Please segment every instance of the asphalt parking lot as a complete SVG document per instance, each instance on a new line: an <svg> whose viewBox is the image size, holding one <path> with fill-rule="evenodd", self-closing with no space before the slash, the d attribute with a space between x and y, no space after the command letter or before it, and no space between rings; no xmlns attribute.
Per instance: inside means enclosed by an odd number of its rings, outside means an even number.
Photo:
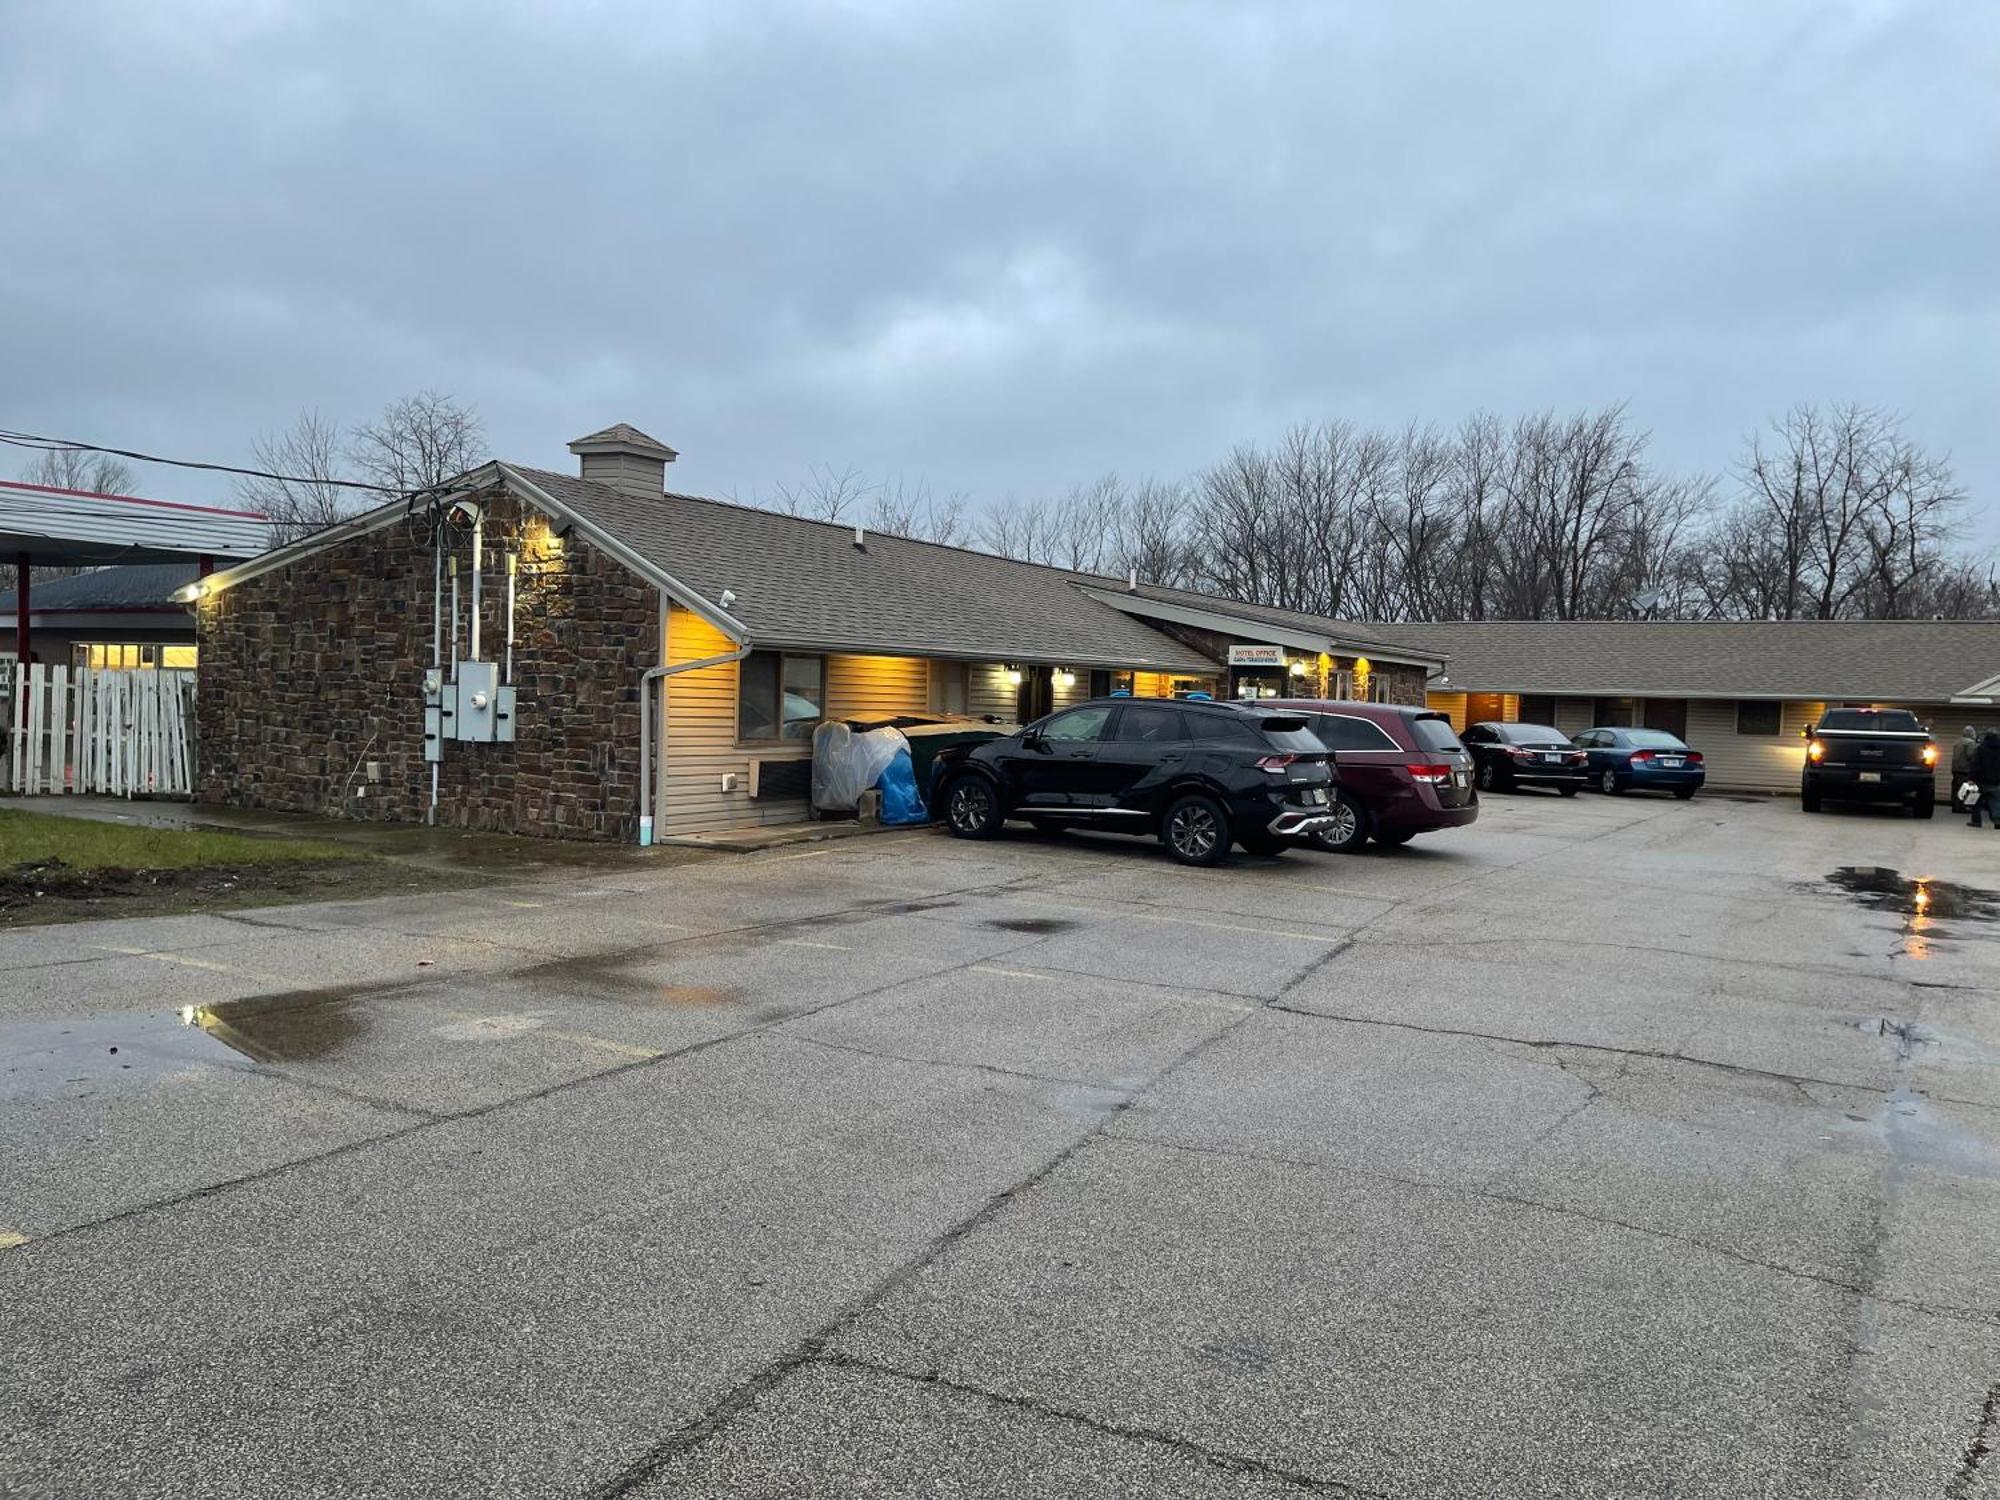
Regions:
<svg viewBox="0 0 2000 1500"><path fill-rule="evenodd" d="M1787 803L1492 797L1477 828L1358 858L1300 854L1193 872L1130 840L1022 835L980 846L921 831L656 869L641 859L409 899L27 929L0 939L0 1494L11 1496L700 1495L2000 1496L2000 907L2000 837L1878 813L1807 817Z"/></svg>

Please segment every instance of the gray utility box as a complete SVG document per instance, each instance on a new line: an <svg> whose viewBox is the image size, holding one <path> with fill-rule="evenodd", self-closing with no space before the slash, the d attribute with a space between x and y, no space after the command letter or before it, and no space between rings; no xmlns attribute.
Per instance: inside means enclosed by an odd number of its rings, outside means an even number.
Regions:
<svg viewBox="0 0 2000 1500"><path fill-rule="evenodd" d="M512 742L515 737L515 689L498 684L498 665L492 661L459 661L456 682L444 685L446 737L466 742Z"/></svg>

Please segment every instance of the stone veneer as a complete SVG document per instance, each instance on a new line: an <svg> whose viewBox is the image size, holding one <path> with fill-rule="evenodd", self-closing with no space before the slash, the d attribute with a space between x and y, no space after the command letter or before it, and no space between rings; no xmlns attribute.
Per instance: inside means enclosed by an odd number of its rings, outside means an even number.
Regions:
<svg viewBox="0 0 2000 1500"><path fill-rule="evenodd" d="M197 798L206 803L378 820L422 821L429 805L429 763L424 759L422 679L432 660L433 549L400 519L387 527L224 590L199 605ZM439 824L543 836L629 840L637 836L639 675L659 659L659 595L653 587L577 538L554 544L543 519L499 490L489 494L481 653L497 663L505 657L505 542L521 538L514 665L517 739L507 744L444 743L438 806ZM469 656L470 544L461 538L461 655ZM449 582L446 578L446 658L450 657ZM366 778L370 762L380 762L381 781Z"/></svg>

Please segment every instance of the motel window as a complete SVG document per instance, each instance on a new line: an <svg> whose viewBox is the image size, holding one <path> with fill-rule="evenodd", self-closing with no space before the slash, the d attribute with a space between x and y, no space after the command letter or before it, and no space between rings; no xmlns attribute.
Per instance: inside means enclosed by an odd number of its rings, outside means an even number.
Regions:
<svg viewBox="0 0 2000 1500"><path fill-rule="evenodd" d="M824 716L824 659L818 656L798 656L757 650L742 660L739 669L738 739L744 741L808 741Z"/></svg>
<svg viewBox="0 0 2000 1500"><path fill-rule="evenodd" d="M1521 695L1519 702L1519 717L1521 721L1554 725L1557 717L1556 699L1549 695Z"/></svg>
<svg viewBox="0 0 2000 1500"><path fill-rule="evenodd" d="M1777 737L1781 730L1781 704L1774 701L1738 700L1736 707L1736 732L1740 735Z"/></svg>
<svg viewBox="0 0 2000 1500"><path fill-rule="evenodd" d="M969 697L969 665L963 662L932 661L929 666L929 708L932 713L960 715L968 713Z"/></svg>

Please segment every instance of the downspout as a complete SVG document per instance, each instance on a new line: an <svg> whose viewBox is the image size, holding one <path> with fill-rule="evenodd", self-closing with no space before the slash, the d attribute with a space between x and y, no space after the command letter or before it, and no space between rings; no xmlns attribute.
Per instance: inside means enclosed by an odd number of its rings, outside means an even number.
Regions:
<svg viewBox="0 0 2000 1500"><path fill-rule="evenodd" d="M741 661L752 651L752 645L746 638L739 647L729 652L680 663L658 665L643 672L640 685L641 728L640 741L640 813L638 842L642 847L653 844L652 704L654 683L673 675ZM667 631L663 620L661 654L667 651ZM665 757L665 729L662 725L662 763Z"/></svg>

